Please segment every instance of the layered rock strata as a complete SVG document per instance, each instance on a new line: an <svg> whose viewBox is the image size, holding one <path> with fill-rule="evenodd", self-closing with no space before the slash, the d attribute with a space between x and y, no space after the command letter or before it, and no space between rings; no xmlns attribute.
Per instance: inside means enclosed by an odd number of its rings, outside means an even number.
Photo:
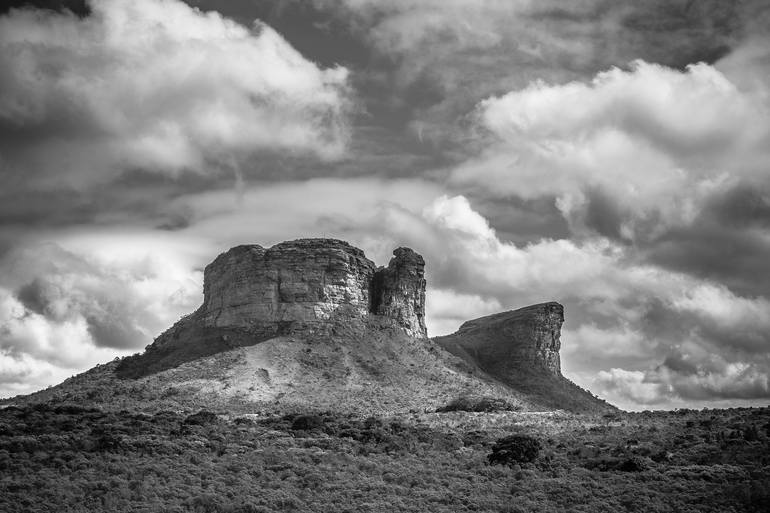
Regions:
<svg viewBox="0 0 770 513"><path fill-rule="evenodd" d="M499 313L466 322L462 324L456 333L450 336L462 347L473 354L480 361L492 366L501 365L512 367L541 370L556 375L561 375L560 358L559 353L561 345L560 340L561 327L564 321L564 310L562 304L550 302L525 307L517 310Z"/></svg>
<svg viewBox="0 0 770 513"><path fill-rule="evenodd" d="M204 271L204 301L199 313L203 326L254 329L262 331L266 328L293 325L300 327L328 321L343 306L348 316L364 317L370 310L370 290L375 268L374 263L366 258L361 250L341 241L320 239L302 239L296 241L284 242L267 249L258 245L238 246L217 257Z"/></svg>
<svg viewBox="0 0 770 513"><path fill-rule="evenodd" d="M613 408L562 376L559 356L561 327L564 320L564 307L558 303L550 302L525 307L517 310L499 313L466 322L453 334L433 339L439 345L497 381L526 394L534 401L547 407L581 412L602 411Z"/></svg>
<svg viewBox="0 0 770 513"><path fill-rule="evenodd" d="M410 248L398 248L387 267L376 268L374 263L365 257L363 251L342 241L331 239L302 239L282 243L266 249L258 245L238 246L220 255L206 267L204 274L204 303L195 315L204 327L241 328L260 333L293 331L330 326L330 320L344 318L363 318L371 314L390 319L410 336L426 338L424 259Z"/></svg>
<svg viewBox="0 0 770 513"><path fill-rule="evenodd" d="M300 239L281 243L267 249L256 244L237 246L218 256L204 271L204 301L199 309L182 319L156 339L141 357L145 362L132 361L133 369L125 375L145 374L235 347L252 345L280 335L294 335L304 337L327 336L346 325L375 317L378 323L398 328L411 337L426 338L424 259L409 248L397 248L388 266L379 268L358 249L343 241L332 239Z"/></svg>
<svg viewBox="0 0 770 513"><path fill-rule="evenodd" d="M392 319L410 336L421 338L427 337L427 329L425 323L425 299L426 281L424 277L424 269L425 263L423 257L409 248L400 247L393 252L394 256L387 267L378 269L375 273L372 285L372 305L371 312Z"/></svg>

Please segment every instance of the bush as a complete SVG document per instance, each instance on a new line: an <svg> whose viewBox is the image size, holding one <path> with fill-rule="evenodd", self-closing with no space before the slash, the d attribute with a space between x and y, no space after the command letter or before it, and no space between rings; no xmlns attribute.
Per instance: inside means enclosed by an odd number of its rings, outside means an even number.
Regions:
<svg viewBox="0 0 770 513"><path fill-rule="evenodd" d="M184 420L184 424L193 425L202 425L213 424L217 422L218 418L216 414L212 412L204 410L201 410L200 412L193 414L189 416Z"/></svg>
<svg viewBox="0 0 770 513"><path fill-rule="evenodd" d="M503 399L488 397L459 397L443 407L439 408L435 411L439 413L446 412L460 411L471 412L485 412L508 411L516 411L518 408Z"/></svg>
<svg viewBox="0 0 770 513"><path fill-rule="evenodd" d="M491 465L498 464L512 465L520 463L526 463L534 461L537 457L542 447L540 442L537 438L526 435L512 435L496 441L492 448L492 452L486 457Z"/></svg>
<svg viewBox="0 0 770 513"><path fill-rule="evenodd" d="M293 421L291 425L291 430L296 431L309 431L322 428L325 425L322 417L315 415L298 415Z"/></svg>
<svg viewBox="0 0 770 513"><path fill-rule="evenodd" d="M645 459L634 456L625 458L609 457L589 459L588 461L584 462L583 467L590 470L607 471L636 472L644 471L648 468L648 464Z"/></svg>

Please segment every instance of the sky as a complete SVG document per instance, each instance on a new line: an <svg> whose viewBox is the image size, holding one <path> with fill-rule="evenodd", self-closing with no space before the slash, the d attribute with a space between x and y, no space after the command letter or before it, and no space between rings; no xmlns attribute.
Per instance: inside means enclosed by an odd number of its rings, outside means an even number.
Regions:
<svg viewBox="0 0 770 513"><path fill-rule="evenodd" d="M13 0L0 8L0 389L0 397L33 392L106 361L143 350L159 333L202 302L202 267L230 246L246 243L271 244L300 237L337 237L360 247L379 265L386 265L394 248L408 245L426 257L428 334L450 334L465 320L541 302L558 301L565 305L561 358L565 376L616 405L630 410L768 405L770 393L770 0L667 0L389 0L132 0Z"/></svg>

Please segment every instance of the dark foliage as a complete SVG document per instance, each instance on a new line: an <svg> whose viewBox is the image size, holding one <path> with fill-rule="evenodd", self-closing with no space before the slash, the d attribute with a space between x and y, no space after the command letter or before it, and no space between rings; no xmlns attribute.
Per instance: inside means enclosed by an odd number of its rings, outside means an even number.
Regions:
<svg viewBox="0 0 770 513"><path fill-rule="evenodd" d="M103 511L264 513L275 511L341 512L367 511L444 512L558 511L597 512L634 511L763 512L770 511L770 441L762 428L770 419L770 408L700 412L623 414L612 418L511 414L452 416L431 414L403 419L363 418L340 413L300 412L288 415L254 416L189 423L188 418L216 419L212 413L109 411L75 405L37 405L0 409L0 511L19 512ZM523 454L502 465L488 465L489 441L498 439L492 454Z"/></svg>
<svg viewBox="0 0 770 513"><path fill-rule="evenodd" d="M540 440L534 437L526 435L511 435L498 440L492 447L492 451L487 457L490 464L512 465L522 463L528 463L534 461L537 457L542 447Z"/></svg>
<svg viewBox="0 0 770 513"><path fill-rule="evenodd" d="M452 412L457 411L474 412L517 411L519 408L502 399L489 397L474 398L472 397L459 397L443 407L438 408L435 412Z"/></svg>
<svg viewBox="0 0 770 513"><path fill-rule="evenodd" d="M320 416L314 415L300 415L293 419L291 426L291 429L295 431L301 430L308 431L322 428L324 425L324 421Z"/></svg>
<svg viewBox="0 0 770 513"><path fill-rule="evenodd" d="M648 465L643 458L632 456L631 457L619 458L611 457L591 459L585 462L583 466L588 469L594 470L605 471L640 472L647 469Z"/></svg>
<svg viewBox="0 0 770 513"><path fill-rule="evenodd" d="M184 424L193 425L207 425L215 423L219 420L216 414L212 412L204 410L201 410L200 412L193 414L189 416L184 420Z"/></svg>

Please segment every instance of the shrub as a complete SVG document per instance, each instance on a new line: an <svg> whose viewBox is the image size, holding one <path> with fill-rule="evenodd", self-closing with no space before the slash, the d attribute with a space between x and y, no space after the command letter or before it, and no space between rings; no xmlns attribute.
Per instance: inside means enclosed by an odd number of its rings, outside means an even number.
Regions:
<svg viewBox="0 0 770 513"><path fill-rule="evenodd" d="M440 413L445 412L461 411L470 412L485 412L508 411L516 411L518 408L503 399L488 397L471 397L463 396L454 400L445 406L437 409L436 412Z"/></svg>
<svg viewBox="0 0 770 513"><path fill-rule="evenodd" d="M315 415L298 415L293 421L291 425L291 430L296 431L309 431L322 428L324 424L323 418L319 416Z"/></svg>
<svg viewBox="0 0 770 513"><path fill-rule="evenodd" d="M636 472L645 471L648 467L647 461L639 457L632 456L625 458L607 457L590 459L583 463L583 467L590 470L607 471Z"/></svg>
<svg viewBox="0 0 770 513"><path fill-rule="evenodd" d="M216 414L212 412L204 410L201 410L200 412L193 414L189 416L184 420L184 424L193 425L204 425L216 423L219 420Z"/></svg>
<svg viewBox="0 0 770 513"><path fill-rule="evenodd" d="M487 457L490 464L505 464L511 466L518 463L526 463L534 461L537 457L542 447L540 442L537 438L526 435L512 435L496 441L492 448L492 452Z"/></svg>

